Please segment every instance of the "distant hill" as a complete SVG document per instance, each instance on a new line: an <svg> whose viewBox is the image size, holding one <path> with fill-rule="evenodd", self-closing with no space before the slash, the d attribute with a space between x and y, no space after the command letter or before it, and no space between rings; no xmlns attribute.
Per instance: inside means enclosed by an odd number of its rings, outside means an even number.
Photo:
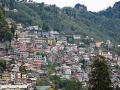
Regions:
<svg viewBox="0 0 120 90"><path fill-rule="evenodd" d="M65 7L61 9L58 7L54 5L47 5L43 3L34 3L22 2L18 2L15 0L1 0L1 2L4 1L4 6L8 7L11 9L15 9L18 11L16 12L10 11L6 13L7 17L9 17L16 21L17 22L23 23L25 25L38 25L41 27L43 27L43 30L49 31L50 30L56 30L62 33L74 34L78 34L87 35L94 38L99 39L105 40L109 39L116 42L119 42L120 40L120 2L116 2L114 6L107 9L103 11L97 13L93 12L87 11L87 7L78 3L79 4L76 4L74 8L69 7ZM22 0L24 1L26 0Z"/></svg>

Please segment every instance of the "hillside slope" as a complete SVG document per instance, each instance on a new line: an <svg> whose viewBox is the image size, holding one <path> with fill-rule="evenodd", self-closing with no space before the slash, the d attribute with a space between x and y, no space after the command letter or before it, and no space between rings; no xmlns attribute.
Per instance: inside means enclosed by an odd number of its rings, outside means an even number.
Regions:
<svg viewBox="0 0 120 90"><path fill-rule="evenodd" d="M87 11L87 7L83 6L85 5L76 4L75 8L67 7L61 9L54 5L47 5L43 3L36 3L12 2L13 5L5 5L8 7L17 9L18 12L13 12L11 11L7 12L7 17L9 17L16 21L17 22L23 23L25 25L38 25L44 28L42 29L45 30L56 30L62 33L66 33L71 34L75 33L76 34L89 35L87 36L93 37L97 39L101 39L105 40L109 39L113 41L119 42L120 40L120 29L119 31L120 23L120 10L119 12L120 6L119 8L120 2L117 2L114 6L107 9L107 10L96 13L94 12ZM6 0L8 1L10 0Z"/></svg>

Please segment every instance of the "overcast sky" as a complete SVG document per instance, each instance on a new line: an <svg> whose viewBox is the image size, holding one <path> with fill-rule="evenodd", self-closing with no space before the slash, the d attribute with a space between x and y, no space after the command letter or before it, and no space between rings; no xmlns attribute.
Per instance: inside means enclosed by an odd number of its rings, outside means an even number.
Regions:
<svg viewBox="0 0 120 90"><path fill-rule="evenodd" d="M85 4L83 5L87 6L88 10L91 11L95 11L95 12L105 9L110 6L113 6L115 2L120 1L120 0L35 0L33 1L40 2L45 2L47 4L55 4L60 7L70 6L73 7L76 3Z"/></svg>

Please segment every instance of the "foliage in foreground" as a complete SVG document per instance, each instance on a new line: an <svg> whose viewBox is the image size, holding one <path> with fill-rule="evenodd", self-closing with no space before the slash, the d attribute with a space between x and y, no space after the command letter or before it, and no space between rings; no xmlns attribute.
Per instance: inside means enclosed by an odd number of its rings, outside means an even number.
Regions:
<svg viewBox="0 0 120 90"><path fill-rule="evenodd" d="M96 56L94 59L92 66L92 69L89 82L90 86L89 84L89 90L111 90L111 86L110 73L109 75L110 72L105 60L106 59L102 56Z"/></svg>
<svg viewBox="0 0 120 90"><path fill-rule="evenodd" d="M50 78L53 83L54 84L56 89L69 90L82 90L82 84L78 81L74 79L68 80L64 79L66 80L61 80L59 77L55 76L54 76Z"/></svg>

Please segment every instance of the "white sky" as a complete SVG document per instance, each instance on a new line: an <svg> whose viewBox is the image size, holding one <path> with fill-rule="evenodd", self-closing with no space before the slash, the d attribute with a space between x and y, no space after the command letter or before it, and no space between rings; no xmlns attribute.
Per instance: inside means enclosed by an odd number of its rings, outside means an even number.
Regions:
<svg viewBox="0 0 120 90"><path fill-rule="evenodd" d="M115 2L120 1L120 0L35 0L33 1L40 2L44 2L46 4L55 4L59 7L71 6L72 8L76 3L85 4L83 5L87 6L88 10L91 11L95 11L95 12L105 9L110 6L113 6Z"/></svg>

